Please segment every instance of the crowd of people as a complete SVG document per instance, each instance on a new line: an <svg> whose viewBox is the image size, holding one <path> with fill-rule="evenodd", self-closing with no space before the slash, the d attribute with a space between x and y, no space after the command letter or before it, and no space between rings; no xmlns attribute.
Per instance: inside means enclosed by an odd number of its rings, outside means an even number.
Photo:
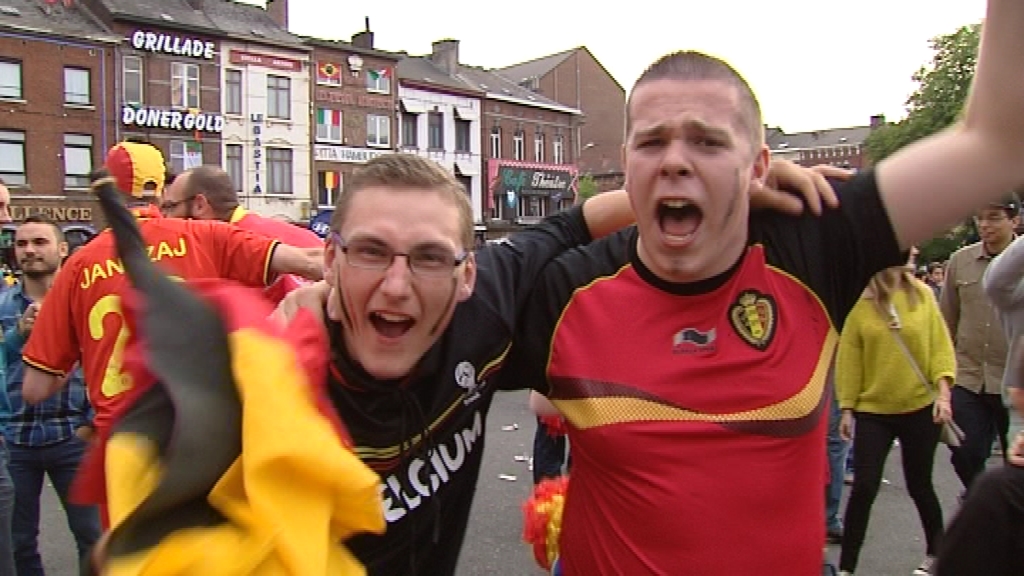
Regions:
<svg viewBox="0 0 1024 576"><path fill-rule="evenodd" d="M976 75L959 123L856 174L809 170L769 158L758 100L742 76L722 60L697 52L670 53L649 66L628 94L624 190L601 194L498 242L476 247L469 199L456 177L426 158L398 153L374 158L347 180L324 241L241 209L230 178L218 167L200 167L172 177L158 148L144 142L122 142L111 149L91 184L111 227L69 257L58 226L42 217L19 222L14 243L23 280L0 297L6 394L0 394L4 431L0 452L0 575L39 573L39 490L45 473L59 491L87 573L348 574L454 575L479 477L486 415L496 390L531 390L531 406L566 431L571 468L544 561L558 574L718 574L820 575L827 534L841 541L840 572L854 574L888 449L899 439L907 482L925 531L924 559L914 574L1017 574L1021 571L1022 471L1024 436L1009 439L1007 404L1024 405L1019 368L1024 243L1011 243L1020 205L1002 199L1024 183L1024 79L1016 72L1024 51L1024 4L1010 0L989 0ZM938 296L907 267L908 251L973 213L982 239L951 256ZM853 441L854 479L842 526L826 518L829 429ZM966 493L947 531L931 480L932 457L946 428L963 432L950 454ZM984 471L994 441L1012 466ZM980 523L999 522L1001 538L988 538ZM0 187L0 215L9 220L7 189Z"/></svg>

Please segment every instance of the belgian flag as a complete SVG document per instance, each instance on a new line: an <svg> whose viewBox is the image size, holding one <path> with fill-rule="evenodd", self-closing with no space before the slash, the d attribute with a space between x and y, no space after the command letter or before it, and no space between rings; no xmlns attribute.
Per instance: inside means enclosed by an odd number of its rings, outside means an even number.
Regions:
<svg viewBox="0 0 1024 576"><path fill-rule="evenodd" d="M344 546L344 539L361 532L381 533L385 526L378 488L379 478L351 452L346 433L326 401L327 339L322 327L308 314L286 328L268 319L270 307L257 292L221 280L187 284L173 281L149 260L140 230L116 191L114 179L101 173L93 185L116 240L117 250L135 293L125 301L138 343L135 383L108 438L99 438L98 457L84 474L102 477L112 527L102 549L102 573L114 576L215 575L364 575L365 569Z"/></svg>

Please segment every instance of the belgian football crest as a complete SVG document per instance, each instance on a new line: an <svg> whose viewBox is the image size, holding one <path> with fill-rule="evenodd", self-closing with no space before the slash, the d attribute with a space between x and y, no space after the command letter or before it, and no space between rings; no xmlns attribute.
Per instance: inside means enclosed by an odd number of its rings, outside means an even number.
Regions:
<svg viewBox="0 0 1024 576"><path fill-rule="evenodd" d="M731 307L729 313L731 324L743 340L756 349L763 351L770 345L776 327L777 315L777 308L774 299L769 295L753 290L746 290L741 292L737 300Z"/></svg>

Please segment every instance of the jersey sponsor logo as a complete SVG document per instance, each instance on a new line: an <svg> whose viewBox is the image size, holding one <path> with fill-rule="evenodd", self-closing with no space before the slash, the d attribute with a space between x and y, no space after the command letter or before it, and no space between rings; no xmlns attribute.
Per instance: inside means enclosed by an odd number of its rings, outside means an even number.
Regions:
<svg viewBox="0 0 1024 576"><path fill-rule="evenodd" d="M469 361L462 361L456 366L455 373L455 380L458 386L465 390L465 397L462 404L467 405L477 400L480 396L481 391L484 386L484 382L477 382L475 367Z"/></svg>
<svg viewBox="0 0 1024 576"><path fill-rule="evenodd" d="M754 290L746 290L741 292L736 301L730 308L729 317L731 324L741 338L749 345L760 351L766 350L773 339L777 321L777 308L775 300L770 295Z"/></svg>
<svg viewBox="0 0 1024 576"><path fill-rule="evenodd" d="M712 328L707 331L702 331L695 328L685 328L674 335L672 349L673 353L680 354L699 352L714 351L716 348L715 344L716 338L716 329Z"/></svg>
<svg viewBox="0 0 1024 576"><path fill-rule="evenodd" d="M394 523L421 506L430 498L436 496L438 490L443 484L447 484L466 462L483 433L482 416L479 411L475 411L470 425L462 430L458 430L447 440L438 444L425 459L415 458L401 465L399 469L384 480L381 486L384 514L388 523Z"/></svg>

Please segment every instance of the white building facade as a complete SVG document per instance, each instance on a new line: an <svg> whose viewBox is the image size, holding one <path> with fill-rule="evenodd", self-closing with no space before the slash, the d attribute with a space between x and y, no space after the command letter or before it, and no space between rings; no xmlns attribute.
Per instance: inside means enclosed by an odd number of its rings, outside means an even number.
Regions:
<svg viewBox="0 0 1024 576"><path fill-rule="evenodd" d="M433 160L453 173L465 186L470 196L475 224L483 222L481 195L484 188L481 172L481 99L456 95L439 90L431 91L419 86L415 87L399 85L400 111L400 126L399 137L400 151L413 153Z"/></svg>
<svg viewBox="0 0 1024 576"><path fill-rule="evenodd" d="M222 111L225 119L222 136L223 146L222 156L224 168L234 181L242 206L261 215L299 222L310 218L310 188L312 167L310 98L311 62L309 50L293 50L257 44L223 41L220 55L222 68Z"/></svg>

